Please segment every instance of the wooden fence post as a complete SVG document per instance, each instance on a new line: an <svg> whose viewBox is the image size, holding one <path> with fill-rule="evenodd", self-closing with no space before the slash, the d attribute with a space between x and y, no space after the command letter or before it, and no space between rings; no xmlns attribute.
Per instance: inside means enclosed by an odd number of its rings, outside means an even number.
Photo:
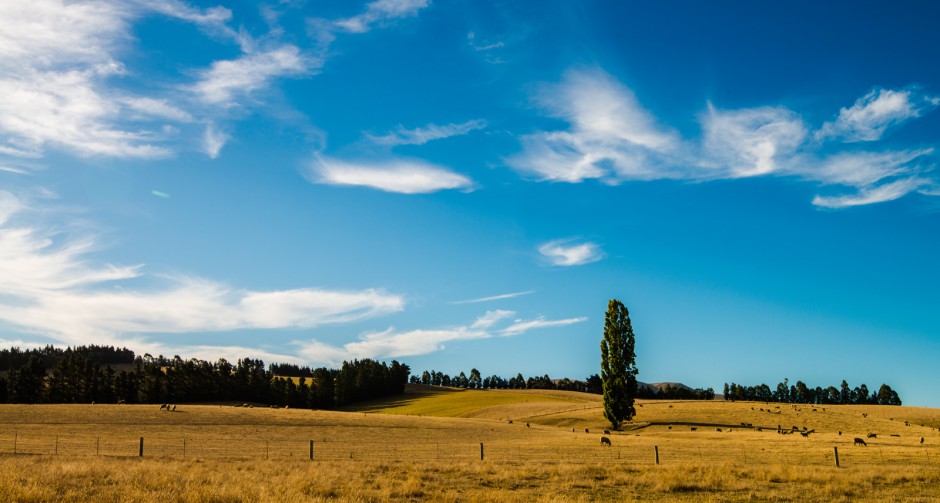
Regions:
<svg viewBox="0 0 940 503"><path fill-rule="evenodd" d="M658 446L654 446L655 458L655 464L658 465L660 464Z"/></svg>
<svg viewBox="0 0 940 503"><path fill-rule="evenodd" d="M480 446L480 459L481 461L484 460L484 445L481 441Z"/></svg>
<svg viewBox="0 0 940 503"><path fill-rule="evenodd" d="M139 437L139 457L143 457L144 449L144 437Z"/></svg>
<svg viewBox="0 0 940 503"><path fill-rule="evenodd" d="M314 459L314 441L310 439L309 444L309 459L312 460Z"/></svg>
<svg viewBox="0 0 940 503"><path fill-rule="evenodd" d="M840 464L838 452L838 448L834 446L835 465L836 465L837 468L840 467Z"/></svg>
<svg viewBox="0 0 940 503"><path fill-rule="evenodd" d="M100 437L96 437L96 456L100 455Z"/></svg>

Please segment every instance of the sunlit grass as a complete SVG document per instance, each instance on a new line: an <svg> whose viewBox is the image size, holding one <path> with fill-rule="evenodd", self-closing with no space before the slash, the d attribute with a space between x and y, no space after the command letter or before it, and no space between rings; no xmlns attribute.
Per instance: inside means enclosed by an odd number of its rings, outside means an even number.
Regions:
<svg viewBox="0 0 940 503"><path fill-rule="evenodd" d="M366 404L357 412L180 405L176 412L159 411L159 406L77 405L3 405L0 413L0 501L376 501L399 500L468 501L930 501L940 500L940 433L932 425L940 423L940 413L933 409L869 406L801 406L752 402L640 401L636 421L611 436L613 447L599 446L600 431L605 427L598 397L576 393L540 391L449 391L434 389ZM815 430L810 436L776 434L777 425ZM868 447L853 446L855 436L867 439ZM137 457L140 437L145 439L144 458ZM841 467L836 469L833 447L838 447ZM314 441L314 460L309 459L310 440Z"/></svg>

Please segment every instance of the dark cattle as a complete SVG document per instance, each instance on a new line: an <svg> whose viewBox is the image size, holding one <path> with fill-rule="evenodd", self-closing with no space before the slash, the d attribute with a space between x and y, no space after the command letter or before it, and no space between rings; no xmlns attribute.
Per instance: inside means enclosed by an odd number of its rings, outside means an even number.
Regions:
<svg viewBox="0 0 940 503"><path fill-rule="evenodd" d="M872 438L877 438L877 434L873 433L869 433L867 436L867 438L871 439Z"/></svg>
<svg viewBox="0 0 940 503"><path fill-rule="evenodd" d="M762 432L762 428L758 427L757 430L758 432Z"/></svg>
<svg viewBox="0 0 940 503"><path fill-rule="evenodd" d="M854 445L858 445L867 446L867 443L862 439L857 437L855 438L854 439Z"/></svg>
<svg viewBox="0 0 940 503"><path fill-rule="evenodd" d="M175 403L172 407L172 411L176 412L174 411L176 411L176 406Z"/></svg>
<svg viewBox="0 0 940 503"><path fill-rule="evenodd" d="M609 435L611 434L610 431L605 429L604 432L605 435Z"/></svg>
<svg viewBox="0 0 940 503"><path fill-rule="evenodd" d="M891 437L900 437L900 435L898 434L890 434Z"/></svg>
<svg viewBox="0 0 940 503"><path fill-rule="evenodd" d="M162 404L160 408L160 410L163 410L168 409L168 404Z"/></svg>
<svg viewBox="0 0 940 503"><path fill-rule="evenodd" d="M842 436L840 435L842 435L842 432L840 431L838 431L838 435Z"/></svg>
<svg viewBox="0 0 940 503"><path fill-rule="evenodd" d="M718 432L722 432L721 428L716 428L717 433Z"/></svg>
<svg viewBox="0 0 940 503"><path fill-rule="evenodd" d="M508 424L513 424L513 420L508 420Z"/></svg>
<svg viewBox="0 0 940 503"><path fill-rule="evenodd" d="M690 427L691 431L696 431L697 429L697 427L691 427L691 429Z"/></svg>
<svg viewBox="0 0 940 503"><path fill-rule="evenodd" d="M527 422L525 425L526 428L530 428L530 424Z"/></svg>
<svg viewBox="0 0 940 503"><path fill-rule="evenodd" d="M589 429L587 428L584 429L585 433L589 433Z"/></svg>
<svg viewBox="0 0 940 503"><path fill-rule="evenodd" d="M611 441L608 437L604 436L605 437L601 437L600 442L601 445L612 446Z"/></svg>
<svg viewBox="0 0 940 503"><path fill-rule="evenodd" d="M920 443L922 444L924 443L924 439L922 436L920 439Z"/></svg>

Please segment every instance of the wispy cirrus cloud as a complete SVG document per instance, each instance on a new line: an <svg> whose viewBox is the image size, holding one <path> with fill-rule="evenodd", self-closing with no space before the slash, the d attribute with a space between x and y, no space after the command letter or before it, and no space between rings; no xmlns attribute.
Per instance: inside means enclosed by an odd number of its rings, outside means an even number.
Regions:
<svg viewBox="0 0 940 503"><path fill-rule="evenodd" d="M0 146L7 155L36 158L48 144L84 155L105 155L119 157L157 157L167 155L168 149L158 145L158 134L122 128L119 123L121 107L109 94L105 83L109 78L123 74L124 68L112 55L128 33L129 10L111 2L66 3L55 0L38 0L34 2L0 2L0 105Z"/></svg>
<svg viewBox="0 0 940 503"><path fill-rule="evenodd" d="M230 137L227 133L218 129L215 125L210 123L205 130L203 138L203 149L206 154L213 159L217 158L221 150Z"/></svg>
<svg viewBox="0 0 940 503"><path fill-rule="evenodd" d="M604 256L598 244L591 242L583 242L579 243L570 239L563 239L561 240L554 240L541 244L538 248L539 253L546 257L552 265L564 267L582 265L595 262L602 260Z"/></svg>
<svg viewBox="0 0 940 503"><path fill-rule="evenodd" d="M501 331L501 335L508 336L516 335L524 333L534 329L565 326L581 323L588 319L585 317L580 317L556 320L546 320L541 317L537 319L527 321L519 320Z"/></svg>
<svg viewBox="0 0 940 503"><path fill-rule="evenodd" d="M552 116L566 121L572 126L566 131L538 132L521 137L523 152L506 160L510 166L539 180L577 183L587 179L599 179L611 183L624 179L655 179L664 176L657 159L677 151L680 147L678 134L659 124L655 117L640 106L634 93L605 73L595 69L580 71L568 71L560 84L543 86L536 96L536 103Z"/></svg>
<svg viewBox="0 0 940 503"><path fill-rule="evenodd" d="M469 190L474 186L470 179L447 168L415 159L394 159L375 162L367 161L348 161L317 155L311 163L306 176L313 182L324 184L365 187L390 192L406 194L423 194L452 189Z"/></svg>
<svg viewBox="0 0 940 503"><path fill-rule="evenodd" d="M193 92L205 102L212 105L233 106L238 103L238 98L246 96L265 87L274 79L279 77L300 75L305 73L315 64L303 55L298 47L288 44L268 49L247 53L236 59L215 61L210 68L202 72L199 79L192 87Z"/></svg>
<svg viewBox="0 0 940 503"><path fill-rule="evenodd" d="M235 288L213 280L190 276L159 276L144 274L142 265L122 266L95 262L92 257L98 246L91 237L63 239L60 232L53 232L36 225L12 224L14 219L30 212L30 208L11 194L0 191L0 321L29 333L40 334L67 344L110 343L132 340L143 345L148 334L194 333L226 330L307 328L356 321L401 311L405 303L403 297L375 289L349 291L308 288L267 291L257 291Z"/></svg>
<svg viewBox="0 0 940 503"><path fill-rule="evenodd" d="M516 292L491 296L457 301L450 302L450 304L465 304L489 302L514 298L532 294L536 292L533 289L528 291Z"/></svg>
<svg viewBox="0 0 940 503"><path fill-rule="evenodd" d="M397 19L415 16L421 10L425 8L430 4L430 0L377 0L367 4L364 12L352 17L333 21L333 25L345 31L353 33L364 33L370 31L373 27L380 26Z"/></svg>
<svg viewBox="0 0 940 503"><path fill-rule="evenodd" d="M702 147L707 156L700 173L689 173L692 177L736 178L756 176L779 172L794 154L806 138L807 130L801 118L791 111L781 107L766 107L729 111L719 110L709 104L708 111L702 119L703 138Z"/></svg>
<svg viewBox="0 0 940 503"><path fill-rule="evenodd" d="M445 349L448 342L487 339L499 336L519 336L532 330L573 325L587 320L583 317L555 320L540 318L533 320L516 320L506 327L498 328L517 313L511 311L497 310L487 312L470 325L438 329L424 329L401 331L392 328L379 332L370 332L360 335L359 340L338 346L328 344L315 340L294 342L305 360L327 364L336 364L344 360L368 358L391 358L427 354Z"/></svg>
<svg viewBox="0 0 940 503"><path fill-rule="evenodd" d="M696 142L684 139L641 106L632 91L598 69L569 71L560 83L542 87L535 100L551 116L567 121L568 129L535 132L521 137L521 152L506 159L508 166L542 181L577 183L592 179L611 184L633 181L671 179L692 181L765 176L789 176L820 184L821 191L842 193L815 197L814 205L839 207L888 201L913 192L933 194L924 188L937 183L926 174L932 167L932 148L913 150L892 148L866 152L844 150L843 142L879 141L885 131L926 113L940 104L940 99L920 93L915 87L899 91L876 89L857 101L851 108L843 108L835 120L826 123L813 135L801 116L785 107L759 107L725 111L709 103L700 120L702 135Z"/></svg>
<svg viewBox="0 0 940 503"><path fill-rule="evenodd" d="M430 124L424 127L412 129L407 129L400 125L397 129L386 134L379 136L368 134L366 136L368 140L374 143L387 146L410 145L421 145L430 141L465 135L473 131L483 129L487 126L486 121L477 119L457 124L450 124L442 125Z"/></svg>
<svg viewBox="0 0 940 503"><path fill-rule="evenodd" d="M852 107L842 108L834 121L827 122L815 133L815 137L820 140L833 138L846 142L863 142L880 140L888 129L918 117L940 105L940 98L923 94L916 87L902 90L875 89L856 101Z"/></svg>

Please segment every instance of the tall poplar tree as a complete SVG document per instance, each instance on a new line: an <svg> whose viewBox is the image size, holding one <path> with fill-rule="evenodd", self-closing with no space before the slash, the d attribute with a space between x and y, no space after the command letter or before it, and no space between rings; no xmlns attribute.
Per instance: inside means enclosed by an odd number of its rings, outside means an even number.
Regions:
<svg viewBox="0 0 940 503"><path fill-rule="evenodd" d="M636 415L634 400L637 394L637 377L638 372L635 361L635 338L627 308L618 299L610 299L606 313L603 338L601 342L601 375L603 394L604 415L614 429L619 429L621 423L632 419Z"/></svg>

